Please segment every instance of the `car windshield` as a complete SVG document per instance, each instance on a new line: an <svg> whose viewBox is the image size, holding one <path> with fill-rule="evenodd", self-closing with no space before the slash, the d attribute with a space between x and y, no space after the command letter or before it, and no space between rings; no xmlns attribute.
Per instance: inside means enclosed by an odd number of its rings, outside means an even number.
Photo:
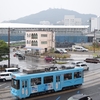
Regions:
<svg viewBox="0 0 100 100"><path fill-rule="evenodd" d="M84 65L80 65L83 66L88 66L86 64L82 64Z"/></svg>

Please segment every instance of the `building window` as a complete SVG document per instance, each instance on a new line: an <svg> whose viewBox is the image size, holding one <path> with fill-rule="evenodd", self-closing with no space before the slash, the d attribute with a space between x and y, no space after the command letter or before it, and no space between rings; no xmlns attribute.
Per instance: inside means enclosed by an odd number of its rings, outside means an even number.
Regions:
<svg viewBox="0 0 100 100"><path fill-rule="evenodd" d="M27 43L28 45L28 41L27 39Z"/></svg>
<svg viewBox="0 0 100 100"><path fill-rule="evenodd" d="M35 33L33 34L32 32L31 39L37 39L38 37L37 33Z"/></svg>
<svg viewBox="0 0 100 100"><path fill-rule="evenodd" d="M36 41L32 41L31 46L38 46L38 42Z"/></svg>
<svg viewBox="0 0 100 100"><path fill-rule="evenodd" d="M41 34L41 37L47 37L47 34Z"/></svg>
<svg viewBox="0 0 100 100"><path fill-rule="evenodd" d="M41 41L41 44L47 44L47 41Z"/></svg>

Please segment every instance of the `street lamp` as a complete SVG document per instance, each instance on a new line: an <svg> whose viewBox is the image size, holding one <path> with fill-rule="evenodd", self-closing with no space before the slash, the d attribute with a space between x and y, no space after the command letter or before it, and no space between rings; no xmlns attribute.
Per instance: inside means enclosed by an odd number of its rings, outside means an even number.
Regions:
<svg viewBox="0 0 100 100"><path fill-rule="evenodd" d="M10 67L10 28L8 28L8 67Z"/></svg>

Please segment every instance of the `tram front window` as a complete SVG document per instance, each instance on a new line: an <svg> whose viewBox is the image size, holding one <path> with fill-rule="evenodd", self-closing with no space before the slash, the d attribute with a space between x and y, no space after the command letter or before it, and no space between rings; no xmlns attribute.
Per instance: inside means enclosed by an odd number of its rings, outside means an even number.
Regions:
<svg viewBox="0 0 100 100"><path fill-rule="evenodd" d="M11 82L11 86L16 89L19 89L20 85L20 84L19 80L12 79Z"/></svg>

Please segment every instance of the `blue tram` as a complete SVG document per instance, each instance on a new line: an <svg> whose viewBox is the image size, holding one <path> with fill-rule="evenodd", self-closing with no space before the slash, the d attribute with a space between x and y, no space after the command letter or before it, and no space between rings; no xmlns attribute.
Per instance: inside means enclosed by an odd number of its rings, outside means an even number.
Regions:
<svg viewBox="0 0 100 100"><path fill-rule="evenodd" d="M23 98L29 97L31 94L34 95L37 93L45 92L50 91L48 92L53 91L59 91L67 87L77 86L82 85L83 81L84 81L83 76L83 68L75 67L67 68L64 66L61 67L63 68L59 68L59 69L55 67L46 68L42 70L33 70L32 72L32 69L30 73L28 70L26 74L25 70L23 73L14 73L10 76L12 76L11 87L11 91L12 95L13 95L18 98L22 99Z"/></svg>

